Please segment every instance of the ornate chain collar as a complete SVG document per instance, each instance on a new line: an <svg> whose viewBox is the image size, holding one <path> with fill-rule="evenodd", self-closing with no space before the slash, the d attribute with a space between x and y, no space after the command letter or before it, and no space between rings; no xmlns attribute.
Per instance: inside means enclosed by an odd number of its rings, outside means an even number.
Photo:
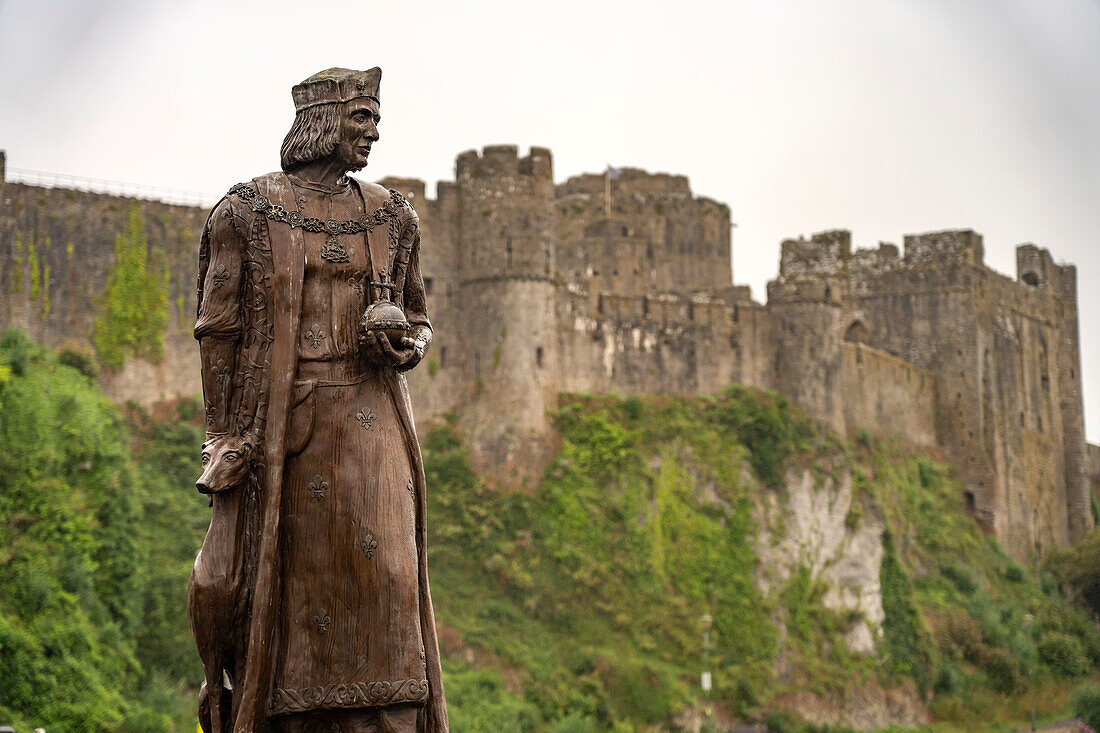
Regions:
<svg viewBox="0 0 1100 733"><path fill-rule="evenodd" d="M301 228L306 231L318 233L325 232L333 236L340 234L353 234L372 231L375 227L390 221L396 221L399 214L409 206L404 198L395 190L390 189L390 198L381 208L356 220L337 221L332 219L324 221L314 217L303 217L299 210L288 211L281 206L272 204L264 195L258 193L247 184L242 183L234 186L229 190L227 195L237 195L255 211L263 214L270 219L287 225L293 228Z"/></svg>

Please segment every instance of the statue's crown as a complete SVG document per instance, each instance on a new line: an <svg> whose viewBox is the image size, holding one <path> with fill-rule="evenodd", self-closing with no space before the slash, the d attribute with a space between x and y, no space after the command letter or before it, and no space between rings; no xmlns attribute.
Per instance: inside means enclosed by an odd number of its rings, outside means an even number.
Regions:
<svg viewBox="0 0 1100 733"><path fill-rule="evenodd" d="M292 95L296 111L322 104L344 102L361 97L369 97L379 101L379 90L381 70L378 66L365 71L359 71L341 68L331 68L313 75L292 88Z"/></svg>

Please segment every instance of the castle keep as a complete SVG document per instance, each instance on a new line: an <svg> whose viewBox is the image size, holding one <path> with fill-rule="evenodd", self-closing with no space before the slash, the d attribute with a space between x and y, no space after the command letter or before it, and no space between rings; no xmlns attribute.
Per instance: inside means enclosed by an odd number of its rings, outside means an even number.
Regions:
<svg viewBox="0 0 1100 733"><path fill-rule="evenodd" d="M409 374L419 420L455 413L471 439L477 460L507 483L522 482L538 471L552 435L547 416L560 392L709 394L735 382L778 391L836 430L895 436L943 453L957 468L971 513L1018 558L1077 540L1091 527L1088 450L1083 422L1075 267L1055 264L1049 252L1027 243L1018 247L1015 281L984 266L981 235L967 230L907 235L902 245L853 250L849 232L835 231L783 242L779 274L769 285L766 305L733 284L729 207L693 194L685 177L625 169L612 176L584 174L555 185L550 151L535 147L523 158L513 146L492 146L457 157L455 180L438 183L436 199L427 199L423 181L395 177L381 181L408 197L422 218L422 264L436 336L427 364ZM128 357L119 369L101 369L101 380L112 397L146 402L199 391L197 348L190 334L195 312L194 269L203 209L8 182L0 184L0 319L55 347L88 351L108 326L104 287L117 272L130 218L138 216L150 245L143 272L161 283L165 321L161 360Z"/></svg>

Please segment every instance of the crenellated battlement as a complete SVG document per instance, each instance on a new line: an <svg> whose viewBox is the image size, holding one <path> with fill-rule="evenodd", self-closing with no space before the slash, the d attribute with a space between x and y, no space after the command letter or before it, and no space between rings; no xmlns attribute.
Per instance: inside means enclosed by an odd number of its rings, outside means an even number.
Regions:
<svg viewBox="0 0 1100 733"><path fill-rule="evenodd" d="M491 145L484 147L480 153L476 150L468 150L458 155L455 162L456 180L460 182L471 180L499 178L517 178L523 176L552 181L552 155L549 149L542 147L531 147L528 156L519 157L518 147L514 145Z"/></svg>
<svg viewBox="0 0 1100 733"><path fill-rule="evenodd" d="M904 236L904 258L906 266L912 267L927 266L941 267L950 266L983 266L984 253L982 236L970 229L965 230L946 230L907 235Z"/></svg>
<svg viewBox="0 0 1100 733"><path fill-rule="evenodd" d="M609 181L613 195L673 198L691 197L692 193L688 177L665 173L653 173L637 168L616 168L602 173L588 173L571 177L558 186L558 196L562 197L575 195L604 197Z"/></svg>
<svg viewBox="0 0 1100 733"><path fill-rule="evenodd" d="M784 240L781 245L780 279L798 276L843 276L878 273L902 268L978 266L984 268L984 253L982 236L972 230L948 230L904 235L904 257L899 257L898 246L880 241L878 248L852 249L850 232L846 230L830 230L811 235L810 239L802 238ZM1049 267L1041 263L1039 258L1028 250L1023 256L1032 278L1050 271Z"/></svg>
<svg viewBox="0 0 1100 733"><path fill-rule="evenodd" d="M811 235L809 240L802 238L785 240L781 243L780 276L817 275L841 273L851 255L851 233L846 230L830 230Z"/></svg>
<svg viewBox="0 0 1100 733"><path fill-rule="evenodd" d="M899 254L899 248L895 244L880 242L877 248L859 248L852 252L847 264L849 273L874 273L890 271L898 267L902 264Z"/></svg>
<svg viewBox="0 0 1100 733"><path fill-rule="evenodd" d="M1041 290L1048 288L1064 297L1076 300L1076 267L1071 264L1057 264L1048 250L1029 243L1017 246L1016 250L1017 278L1020 283Z"/></svg>
<svg viewBox="0 0 1100 733"><path fill-rule="evenodd" d="M389 176L377 181L377 183L387 188L395 190L406 198L415 208L423 202L428 200L426 194L426 186L425 182L419 179L393 176Z"/></svg>

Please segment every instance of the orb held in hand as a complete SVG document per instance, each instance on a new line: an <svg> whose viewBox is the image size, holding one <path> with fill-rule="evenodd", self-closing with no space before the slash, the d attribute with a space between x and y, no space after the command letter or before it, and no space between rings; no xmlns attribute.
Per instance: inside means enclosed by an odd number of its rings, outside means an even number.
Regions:
<svg viewBox="0 0 1100 733"><path fill-rule="evenodd" d="M392 345L399 345L402 338L407 336L411 327L400 307L390 301L382 299L370 304L364 314L364 328L367 332L384 333Z"/></svg>

